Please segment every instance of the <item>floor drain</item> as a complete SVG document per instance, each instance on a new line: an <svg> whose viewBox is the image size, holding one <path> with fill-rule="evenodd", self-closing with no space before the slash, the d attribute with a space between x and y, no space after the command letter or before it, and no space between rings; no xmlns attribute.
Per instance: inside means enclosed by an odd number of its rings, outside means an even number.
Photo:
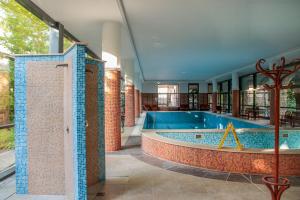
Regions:
<svg viewBox="0 0 300 200"><path fill-rule="evenodd" d="M105 193L104 192L100 192L95 195L97 196L105 196Z"/></svg>

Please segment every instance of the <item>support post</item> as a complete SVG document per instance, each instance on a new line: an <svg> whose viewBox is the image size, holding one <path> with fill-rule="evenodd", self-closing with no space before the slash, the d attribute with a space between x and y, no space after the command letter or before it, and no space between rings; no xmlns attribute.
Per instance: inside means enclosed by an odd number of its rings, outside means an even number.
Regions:
<svg viewBox="0 0 300 200"><path fill-rule="evenodd" d="M64 51L64 28L63 24L59 23L58 24L58 51L59 53L63 53Z"/></svg>

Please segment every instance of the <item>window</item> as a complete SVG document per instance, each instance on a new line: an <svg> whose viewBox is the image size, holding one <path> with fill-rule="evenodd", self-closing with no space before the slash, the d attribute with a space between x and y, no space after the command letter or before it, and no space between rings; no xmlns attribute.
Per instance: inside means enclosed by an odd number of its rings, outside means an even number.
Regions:
<svg viewBox="0 0 300 200"><path fill-rule="evenodd" d="M179 98L178 89L178 85L158 85L158 106L161 107L179 107Z"/></svg>

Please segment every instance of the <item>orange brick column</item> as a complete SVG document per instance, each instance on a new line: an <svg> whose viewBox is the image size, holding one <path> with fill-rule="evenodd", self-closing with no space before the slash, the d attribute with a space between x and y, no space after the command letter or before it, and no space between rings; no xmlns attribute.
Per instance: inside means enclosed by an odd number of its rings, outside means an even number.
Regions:
<svg viewBox="0 0 300 200"><path fill-rule="evenodd" d="M215 93L212 93L212 112L216 113L217 111L217 107L216 109L217 105L217 93L213 92Z"/></svg>
<svg viewBox="0 0 300 200"><path fill-rule="evenodd" d="M121 128L120 123L121 125L120 116L121 112L120 103L120 75L121 75L119 70L107 70L106 68L105 75L105 150L108 151L117 151L121 149Z"/></svg>
<svg viewBox="0 0 300 200"><path fill-rule="evenodd" d="M135 118L138 118L140 116L139 107L139 92L136 88L135 91L134 97L135 107Z"/></svg>
<svg viewBox="0 0 300 200"><path fill-rule="evenodd" d="M129 85L129 84L125 86L125 126L130 127L134 126L135 124L135 104L134 100L135 92L134 85Z"/></svg>
<svg viewBox="0 0 300 200"><path fill-rule="evenodd" d="M140 112L141 114L140 110L141 112L140 101L140 90L138 90L137 100L138 104L138 112L140 117Z"/></svg>
<svg viewBox="0 0 300 200"><path fill-rule="evenodd" d="M144 112L143 111L142 104L142 93L140 90L139 96L139 100L140 106L139 104L140 108L140 113Z"/></svg>
<svg viewBox="0 0 300 200"><path fill-rule="evenodd" d="M240 116L239 109L240 104L239 97L239 90L232 90L232 116L234 117L238 117Z"/></svg>

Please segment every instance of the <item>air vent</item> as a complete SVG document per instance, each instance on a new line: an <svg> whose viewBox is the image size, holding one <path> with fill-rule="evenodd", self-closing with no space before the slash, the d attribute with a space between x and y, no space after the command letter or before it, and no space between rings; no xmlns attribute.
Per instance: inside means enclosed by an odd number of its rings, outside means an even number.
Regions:
<svg viewBox="0 0 300 200"><path fill-rule="evenodd" d="M289 136L287 135L289 134L286 133L282 134L283 139L284 138L287 138Z"/></svg>

